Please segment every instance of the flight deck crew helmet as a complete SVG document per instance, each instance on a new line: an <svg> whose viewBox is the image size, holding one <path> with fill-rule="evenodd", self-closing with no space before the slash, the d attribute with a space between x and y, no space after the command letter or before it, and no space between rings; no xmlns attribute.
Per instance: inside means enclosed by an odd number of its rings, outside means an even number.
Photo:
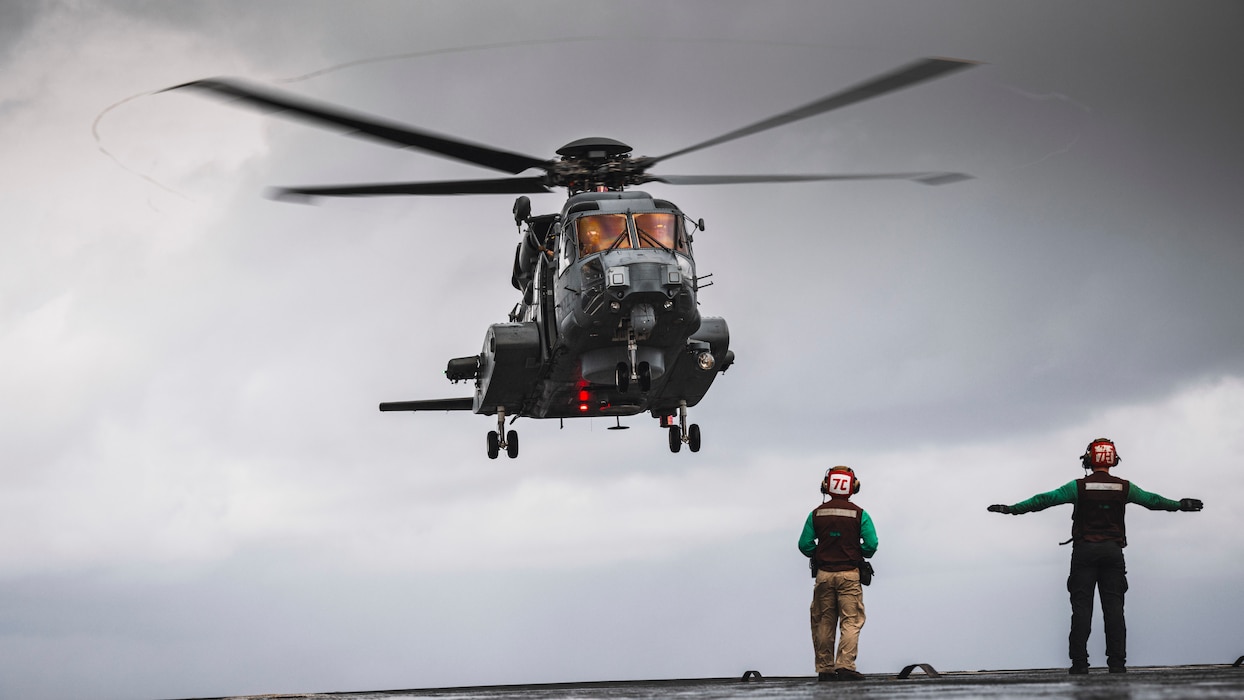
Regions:
<svg viewBox="0 0 1244 700"><path fill-rule="evenodd" d="M1098 438L1087 445L1085 453L1081 457L1082 466L1086 469L1091 469L1101 467L1112 467L1117 465L1121 460L1114 443L1106 438Z"/></svg>
<svg viewBox="0 0 1244 700"><path fill-rule="evenodd" d="M840 465L833 467L827 471L821 485L821 492L826 495L848 497L852 494L860 492L860 482L850 467Z"/></svg>

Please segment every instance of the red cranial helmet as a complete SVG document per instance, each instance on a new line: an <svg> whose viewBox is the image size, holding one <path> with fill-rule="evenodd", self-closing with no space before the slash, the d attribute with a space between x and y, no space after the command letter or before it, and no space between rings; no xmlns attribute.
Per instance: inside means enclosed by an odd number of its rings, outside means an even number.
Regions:
<svg viewBox="0 0 1244 700"><path fill-rule="evenodd" d="M850 467L840 465L833 467L827 471L821 485L821 492L826 495L847 497L860 491L860 482Z"/></svg>
<svg viewBox="0 0 1244 700"><path fill-rule="evenodd" d="M1117 452L1115 445L1112 441L1106 438L1098 438L1088 444L1085 452L1081 457L1082 464L1086 470L1101 467L1112 467L1117 465L1121 459Z"/></svg>

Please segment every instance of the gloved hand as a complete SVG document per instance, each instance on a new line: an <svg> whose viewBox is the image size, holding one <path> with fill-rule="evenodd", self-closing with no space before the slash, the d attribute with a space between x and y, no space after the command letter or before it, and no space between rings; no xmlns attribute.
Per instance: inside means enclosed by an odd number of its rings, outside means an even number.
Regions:
<svg viewBox="0 0 1244 700"><path fill-rule="evenodd" d="M1200 511L1204 508L1201 500L1193 498L1182 498L1179 503L1179 511L1191 512Z"/></svg>
<svg viewBox="0 0 1244 700"><path fill-rule="evenodd" d="M1016 514L1011 506L998 504L988 506L987 511L1013 515Z"/></svg>

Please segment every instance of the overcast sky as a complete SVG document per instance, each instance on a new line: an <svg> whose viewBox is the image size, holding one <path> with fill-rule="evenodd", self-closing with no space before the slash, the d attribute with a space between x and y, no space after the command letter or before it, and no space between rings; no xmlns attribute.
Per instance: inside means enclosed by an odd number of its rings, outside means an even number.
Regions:
<svg viewBox="0 0 1244 700"><path fill-rule="evenodd" d="M825 468L853 465L880 538L858 666L871 674L925 661L942 670L1066 666L1066 588L1070 507L1014 518L985 512L1082 476L1076 457L1093 437L1113 437L1124 459L1116 474L1168 497L1202 497L1202 514L1129 511L1130 664L1227 663L1244 651L1244 495L1244 197L1244 62L1238 49L1244 9L1238 2L358 2L17 2L0 7L0 697L185 697L535 682L811 674L810 577L795 544ZM701 310L728 320L737 363L690 413L705 435L702 452L673 455L651 417L569 422L520 420L521 458L487 460L484 437L494 419L468 414L380 414L379 401L469 395L442 375L447 358L471 355L518 299L508 280L517 233L508 196L377 199L302 206L264 200L266 186L493 176L493 172L342 136L164 87L214 75L239 77L485 144L546 158L574 138L608 135L649 156L670 152L829 94L927 55L977 60L983 65L885 97L660 164L664 175L962 170L977 179L946 187L882 182L647 188L708 223L695 242L699 271L715 273ZM558 210L561 193L532 197L538 214ZM1103 664L1100 630L1089 650Z"/></svg>

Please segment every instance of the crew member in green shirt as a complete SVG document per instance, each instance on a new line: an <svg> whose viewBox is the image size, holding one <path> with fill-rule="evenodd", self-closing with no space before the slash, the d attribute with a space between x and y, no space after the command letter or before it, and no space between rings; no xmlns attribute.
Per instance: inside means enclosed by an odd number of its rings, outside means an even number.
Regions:
<svg viewBox="0 0 1244 700"><path fill-rule="evenodd" d="M1112 476L1108 471L1121 460L1113 442L1102 437L1090 443L1081 457L1081 463L1090 473L1055 490L1039 494L1013 505L990 505L988 511L1014 515L1043 510L1055 505L1074 504L1071 541L1073 545L1070 572L1067 582L1072 612L1069 640L1070 674L1087 674L1089 667L1087 643L1091 628L1094 588L1099 594L1105 628L1107 664L1111 673L1126 672L1126 628L1124 614L1124 595L1128 587L1123 549L1127 545L1124 516L1125 506L1132 502L1151 510L1180 511L1201 511L1203 506L1201 500L1189 498L1176 501L1148 492L1125 480Z"/></svg>
<svg viewBox="0 0 1244 700"><path fill-rule="evenodd" d="M821 493L831 497L809 513L798 543L801 553L810 558L816 580L810 614L818 681L856 681L864 678L856 669L859 633L865 621L860 571L864 559L873 556L879 543L871 518L864 509L850 501L851 496L859 491L861 484L850 467L836 466L828 470L821 484ZM835 636L840 622L841 632L835 654Z"/></svg>

